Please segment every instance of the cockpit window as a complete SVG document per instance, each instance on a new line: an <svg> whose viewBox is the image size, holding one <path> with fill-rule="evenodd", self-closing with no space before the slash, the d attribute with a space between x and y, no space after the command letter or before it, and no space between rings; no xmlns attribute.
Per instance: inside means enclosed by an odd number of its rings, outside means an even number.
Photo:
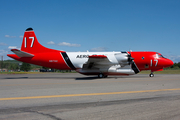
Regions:
<svg viewBox="0 0 180 120"><path fill-rule="evenodd" d="M160 54L161 57L164 58L166 58L164 56Z"/></svg>
<svg viewBox="0 0 180 120"><path fill-rule="evenodd" d="M158 53L156 53L156 56L159 58L165 58L162 54Z"/></svg>

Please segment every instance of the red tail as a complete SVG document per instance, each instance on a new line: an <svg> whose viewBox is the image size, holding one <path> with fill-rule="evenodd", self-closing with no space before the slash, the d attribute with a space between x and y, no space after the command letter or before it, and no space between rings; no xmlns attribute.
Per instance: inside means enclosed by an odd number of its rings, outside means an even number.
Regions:
<svg viewBox="0 0 180 120"><path fill-rule="evenodd" d="M23 40L21 48L21 52L22 51L33 54L34 53L50 52L54 51L58 51L59 50L55 50L47 48L41 45L38 41L34 32L32 28L28 28L28 30L27 28L24 34Z"/></svg>

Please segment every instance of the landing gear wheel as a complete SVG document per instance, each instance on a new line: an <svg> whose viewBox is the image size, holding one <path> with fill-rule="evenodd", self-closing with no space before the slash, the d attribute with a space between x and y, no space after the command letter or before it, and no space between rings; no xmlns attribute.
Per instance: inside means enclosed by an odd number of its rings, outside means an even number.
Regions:
<svg viewBox="0 0 180 120"><path fill-rule="evenodd" d="M100 78L104 78L104 74L102 73L101 73L97 76Z"/></svg>
<svg viewBox="0 0 180 120"><path fill-rule="evenodd" d="M150 76L148 77L154 77L154 74L152 73L148 75Z"/></svg>

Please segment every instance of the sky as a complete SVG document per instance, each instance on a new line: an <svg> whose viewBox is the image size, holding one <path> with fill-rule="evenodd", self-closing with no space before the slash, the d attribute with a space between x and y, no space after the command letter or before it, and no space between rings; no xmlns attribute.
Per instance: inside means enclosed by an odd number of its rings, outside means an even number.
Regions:
<svg viewBox="0 0 180 120"><path fill-rule="evenodd" d="M20 49L24 33L27 28L32 27L38 40L43 46L54 49L63 50L69 52L99 51L130 51L128 50L137 51L155 51L160 53L164 56L176 62L180 62L180 6L180 0L0 0L0 56L3 56L3 60L11 59L6 56L13 53L9 49L16 48Z"/></svg>

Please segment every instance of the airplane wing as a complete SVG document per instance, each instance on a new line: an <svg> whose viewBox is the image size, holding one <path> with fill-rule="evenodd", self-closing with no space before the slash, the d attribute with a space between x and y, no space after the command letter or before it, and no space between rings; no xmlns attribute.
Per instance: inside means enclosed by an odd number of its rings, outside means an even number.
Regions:
<svg viewBox="0 0 180 120"><path fill-rule="evenodd" d="M87 62L83 65L83 69L95 69L106 68L110 68L108 67L112 66L112 64L107 57L108 56L102 55L92 55L90 56L89 57L89 58Z"/></svg>
<svg viewBox="0 0 180 120"><path fill-rule="evenodd" d="M20 50L16 49L11 49L11 51L15 53L18 57L33 57L34 55Z"/></svg>

